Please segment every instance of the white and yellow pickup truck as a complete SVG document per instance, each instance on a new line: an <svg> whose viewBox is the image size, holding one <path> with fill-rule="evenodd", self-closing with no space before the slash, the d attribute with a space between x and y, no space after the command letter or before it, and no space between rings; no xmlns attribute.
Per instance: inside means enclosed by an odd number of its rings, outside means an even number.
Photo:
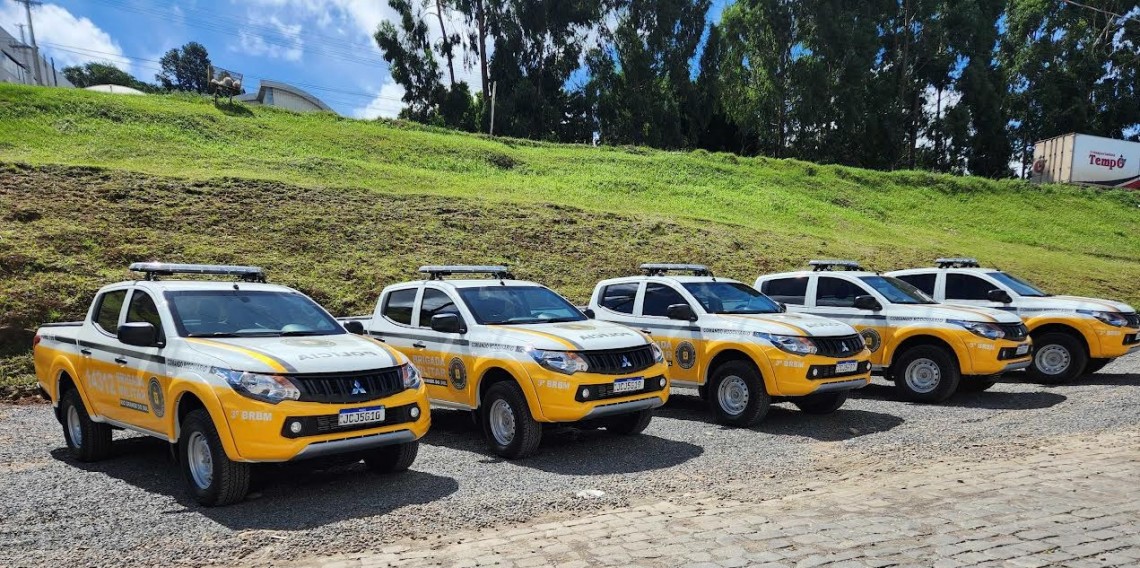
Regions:
<svg viewBox="0 0 1140 568"><path fill-rule="evenodd" d="M834 412L845 402L850 391L867 385L870 380L870 353L854 328L838 321L809 315L785 313L781 306L752 287L730 279L715 277L705 265L676 264L643 264L644 275L611 279L597 283L587 312L596 319L627 325L650 336L667 355L670 380L675 384L697 388L719 421L733 426L750 426L764 419L771 401L788 400L806 412L818 414Z"/></svg>
<svg viewBox="0 0 1140 568"><path fill-rule="evenodd" d="M639 434L650 422L653 409L664 404L670 392L662 353L646 336L627 327L588 320L578 308L550 289L533 282L515 280L504 266L421 266L426 279L387 286L380 295L373 317L342 319L348 329L365 333L406 354L422 371L431 403L439 407L474 411L494 452L506 458L521 458L535 453L542 436L542 424L573 424L584 427L602 427L620 434ZM444 277L462 274L466 279Z"/></svg>
<svg viewBox="0 0 1140 568"><path fill-rule="evenodd" d="M1034 342L1033 364L1027 370L1035 379L1050 383L1066 382L1099 370L1116 358L1140 350L1140 318L1134 308L1121 302L1085 297L1053 295L1016 276L997 269L981 267L977 260L972 258L939 258L935 267L894 271L886 274L907 282L940 301L958 305L989 308L1007 311L1023 319Z"/></svg>
<svg viewBox="0 0 1140 568"><path fill-rule="evenodd" d="M418 441L429 429L430 415L425 389L416 368L401 353L373 340L350 334L317 303L294 289L265 283L264 271L255 267L148 263L135 263L129 269L145 274L145 279L108 285L98 292L84 321L44 325L34 336L35 369L40 386L50 398L71 453L81 461L99 460L110 455L113 429L120 427L156 437L174 445L189 489L200 503L213 506L240 501L248 491L251 463L288 461L340 454L361 456L372 470L387 472L406 470L417 456ZM235 277L236 281L166 280L175 274Z"/></svg>

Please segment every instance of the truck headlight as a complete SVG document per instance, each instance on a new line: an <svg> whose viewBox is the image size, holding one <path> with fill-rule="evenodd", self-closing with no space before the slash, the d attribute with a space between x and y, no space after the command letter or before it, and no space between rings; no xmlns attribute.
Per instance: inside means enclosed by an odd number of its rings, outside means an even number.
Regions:
<svg viewBox="0 0 1140 568"><path fill-rule="evenodd" d="M817 353L817 347L809 337L772 334L761 332L753 332L754 337L760 338L768 341L778 348L786 352L798 355L807 355Z"/></svg>
<svg viewBox="0 0 1140 568"><path fill-rule="evenodd" d="M418 388L421 382L421 378L419 370L410 362L400 367L400 373L403 385L405 389L409 389Z"/></svg>
<svg viewBox="0 0 1140 568"><path fill-rule="evenodd" d="M1124 327L1128 326L1128 320L1122 314L1115 312L1088 310L1078 310L1078 313L1091 316L1105 324L1117 327Z"/></svg>
<svg viewBox="0 0 1140 568"><path fill-rule="evenodd" d="M214 374L224 379L235 391L244 396L272 404L276 404L284 400L298 400L301 394L299 388L286 377L282 376L222 369L213 369Z"/></svg>
<svg viewBox="0 0 1140 568"><path fill-rule="evenodd" d="M588 369L588 365L584 358L575 352L565 351L556 351L536 349L532 347L527 351L534 360L541 366L550 370L569 375L579 372L586 372Z"/></svg>
<svg viewBox="0 0 1140 568"><path fill-rule="evenodd" d="M981 322L974 322L959 320L948 320L947 323L960 326L966 329L972 333L981 337L992 340L996 340L1004 338L1005 334L1003 330L996 324Z"/></svg>
<svg viewBox="0 0 1140 568"><path fill-rule="evenodd" d="M663 352L659 346L655 343L650 343L651 348L653 353L655 363L664 363L665 361Z"/></svg>

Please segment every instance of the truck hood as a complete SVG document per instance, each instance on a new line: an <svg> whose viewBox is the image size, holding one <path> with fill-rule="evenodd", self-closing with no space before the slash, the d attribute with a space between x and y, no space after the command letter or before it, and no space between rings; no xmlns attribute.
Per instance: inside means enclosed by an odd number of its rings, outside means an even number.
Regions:
<svg viewBox="0 0 1140 568"><path fill-rule="evenodd" d="M403 356L395 355L372 340L350 334L324 336L221 338L188 338L187 343L193 350L224 362L231 369L236 370L267 373L314 373L347 372L381 369L400 365L406 362Z"/></svg>
<svg viewBox="0 0 1140 568"><path fill-rule="evenodd" d="M706 332L715 332L716 327L736 331L745 331L787 335L815 337L830 337L855 335L857 331L848 324L828 318L814 315L798 313L781 313L777 314L711 314L702 317L699 323Z"/></svg>
<svg viewBox="0 0 1140 568"><path fill-rule="evenodd" d="M908 305L892 304L883 311L888 318L902 320L914 318L918 321L923 319L940 320L959 320L975 322L992 322L1007 324L1014 324L1021 323L1021 319L1013 314L1002 310L982 307L944 304L922 305Z"/></svg>
<svg viewBox="0 0 1140 568"><path fill-rule="evenodd" d="M581 351L631 348L650 344L649 340L638 331L622 325L596 320L543 324L505 325L488 326L496 343L508 342L520 345L526 345L545 350L570 350Z"/></svg>
<svg viewBox="0 0 1140 568"><path fill-rule="evenodd" d="M1073 296L1050 296L1046 297L1019 297L1013 305L1020 310L1035 311L1048 311L1052 310L1068 312L1074 312L1079 310L1133 313L1136 311L1132 307L1125 303L1102 299Z"/></svg>

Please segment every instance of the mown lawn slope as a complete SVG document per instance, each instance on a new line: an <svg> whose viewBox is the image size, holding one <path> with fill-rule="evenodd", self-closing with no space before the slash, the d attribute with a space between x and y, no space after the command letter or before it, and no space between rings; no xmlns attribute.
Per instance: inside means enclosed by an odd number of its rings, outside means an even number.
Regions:
<svg viewBox="0 0 1140 568"><path fill-rule="evenodd" d="M1140 270L1140 194L906 172L885 173L785 160L627 148L591 148L442 132L400 122L362 121L252 107L215 107L210 100L183 96L128 97L78 91L0 85L0 331L30 328L42 320L78 318L98 285L126 277L125 266L135 260L255 263L268 267L273 280L300 287L340 314L368 310L383 285L412 276L419 264L445 262L506 262L522 277L539 279L582 302L598 278L628 273L641 261L704 261L723 274L751 282L761 272L794 268L814 257L850 257L881 270L926 263L937 255L969 255L1022 274L1052 290L1112 297L1138 303ZM0 348L26 362L26 344L0 334ZM0 376L26 364L0 362Z"/></svg>

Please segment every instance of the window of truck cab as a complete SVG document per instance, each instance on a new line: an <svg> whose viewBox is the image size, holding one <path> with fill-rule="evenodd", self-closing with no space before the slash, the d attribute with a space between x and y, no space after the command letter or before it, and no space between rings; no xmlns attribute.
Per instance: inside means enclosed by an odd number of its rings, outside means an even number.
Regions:
<svg viewBox="0 0 1140 568"><path fill-rule="evenodd" d="M420 304L418 324L420 328L431 328L431 318L436 315L447 314L453 314L459 317L460 321L463 322L463 317L455 303L449 294L442 290L434 288L428 287L424 289Z"/></svg>
<svg viewBox="0 0 1140 568"><path fill-rule="evenodd" d="M419 291L419 286L410 288L403 288L389 291L383 300L381 308L381 315L386 319L398 325L411 326L414 310L416 297Z"/></svg>
<svg viewBox="0 0 1140 568"><path fill-rule="evenodd" d="M636 281L611 284L604 286L599 295L598 303L601 307L614 312L622 314L632 315L638 290L641 283Z"/></svg>
<svg viewBox="0 0 1140 568"><path fill-rule="evenodd" d="M92 323L103 333L113 336L117 334L120 319L128 290L124 288L103 292L97 300L96 306L92 314Z"/></svg>
<svg viewBox="0 0 1140 568"><path fill-rule="evenodd" d="M546 287L534 285L504 286L496 284L488 286L476 286L459 288L457 293L479 325L500 325L511 324L518 325L583 321L587 319L579 309L561 296Z"/></svg>
<svg viewBox="0 0 1140 568"><path fill-rule="evenodd" d="M650 317L667 317L667 310L670 305L681 304L690 305L683 295L670 285L658 282L646 282L642 304L642 315Z"/></svg>
<svg viewBox="0 0 1140 568"><path fill-rule="evenodd" d="M809 278L806 276L794 277L773 278L762 282L760 291L764 294L776 301L782 302L786 304L801 305L805 305L806 301Z"/></svg>
<svg viewBox="0 0 1140 568"><path fill-rule="evenodd" d="M348 333L340 324L311 299L297 292L282 290L207 290L195 289L191 290L168 290L164 294L179 336L186 337L265 337L342 335Z"/></svg>
<svg viewBox="0 0 1140 568"><path fill-rule="evenodd" d="M136 288L132 292L125 319L125 323L151 323L155 328L159 345L166 344L166 335L161 315L152 296L146 291Z"/></svg>

